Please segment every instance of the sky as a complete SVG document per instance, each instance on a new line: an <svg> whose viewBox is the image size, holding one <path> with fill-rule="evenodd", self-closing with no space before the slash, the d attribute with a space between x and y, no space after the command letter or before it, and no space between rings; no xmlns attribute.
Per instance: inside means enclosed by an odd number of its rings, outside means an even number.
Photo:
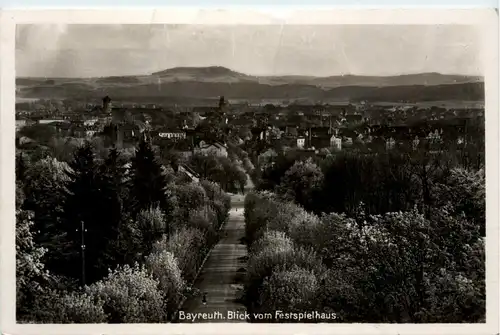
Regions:
<svg viewBox="0 0 500 335"><path fill-rule="evenodd" d="M149 74L153 72L180 66L186 67L221 66L250 75L296 75L325 76L346 74L383 76L413 73L436 72L447 74L482 75L480 35L477 27L461 25L265 25L90 25L18 25L16 33L16 77L90 77Z"/></svg>

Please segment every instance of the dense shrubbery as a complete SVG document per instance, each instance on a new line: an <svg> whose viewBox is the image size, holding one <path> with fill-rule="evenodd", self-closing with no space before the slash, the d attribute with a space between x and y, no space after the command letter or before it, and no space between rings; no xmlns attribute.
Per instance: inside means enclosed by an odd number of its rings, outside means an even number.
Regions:
<svg viewBox="0 0 500 335"><path fill-rule="evenodd" d="M204 257L218 239L218 230L228 218L231 200L218 184L204 180L200 183L175 183L180 180L172 168L161 166L148 142L141 142L130 162L114 149L102 160L96 158L93 146L87 143L77 148L68 164L51 157L32 159L28 165L24 158L16 161L17 186L16 190L17 224L17 319L22 322L96 323L163 322L168 320L184 297L186 289L194 280ZM85 277L82 277L81 246L82 226L85 230Z"/></svg>
<svg viewBox="0 0 500 335"><path fill-rule="evenodd" d="M483 322L485 312L485 252L479 216L484 215L481 195L485 186L478 174L455 169L447 181L434 184L449 195L441 197L440 203L433 203L428 215L417 207L404 212L391 212L375 215L366 215L361 204L353 217L335 213L314 215L281 197L270 193L249 193L245 201L246 236L250 246L248 270L245 288L248 307L253 311L270 311L277 310L336 312L341 322ZM460 201L451 204L452 192L461 191Z"/></svg>
<svg viewBox="0 0 500 335"><path fill-rule="evenodd" d="M441 155L433 156L418 152L411 155L383 154L367 156L345 155L332 156L322 161L297 161L294 156L277 155L260 175L260 187L277 193L249 193L245 200L246 237L250 252L246 291L247 303L252 310L267 311L272 309L334 311L345 322L484 322L485 304L485 255L484 244L485 222L485 186L484 171L467 170ZM312 211L308 213L302 206Z"/></svg>
<svg viewBox="0 0 500 335"><path fill-rule="evenodd" d="M155 323L165 321L164 300L159 287L159 283L147 269L138 265L131 267L126 265L110 272L106 278L101 281L97 282L86 288L88 294L98 300L103 301L103 308L108 317L108 322L113 323Z"/></svg>

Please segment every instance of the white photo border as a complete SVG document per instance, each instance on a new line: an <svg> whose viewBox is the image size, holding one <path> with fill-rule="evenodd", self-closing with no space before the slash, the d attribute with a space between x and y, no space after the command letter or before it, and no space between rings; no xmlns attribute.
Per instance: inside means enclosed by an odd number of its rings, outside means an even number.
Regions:
<svg viewBox="0 0 500 335"><path fill-rule="evenodd" d="M498 80L499 76L498 57L498 12L493 9L363 9L320 7L259 7L244 6L222 9L202 8L123 9L111 9L8 10L0 12L0 127L0 151L1 157L0 180L0 211L2 222L0 230L0 331L4 334L27 335L54 334L173 334L373 334L494 334L499 332L499 198L498 159L499 155ZM481 29L483 65L485 85L486 145L486 199L487 217L486 240L486 291L487 300L486 323L482 324L277 324L150 324L74 324L68 325L16 324L15 317L15 155L15 38L16 24L156 24L257 25L280 24L308 25L343 24L382 24L386 25L417 24L429 25L442 24L476 25Z"/></svg>

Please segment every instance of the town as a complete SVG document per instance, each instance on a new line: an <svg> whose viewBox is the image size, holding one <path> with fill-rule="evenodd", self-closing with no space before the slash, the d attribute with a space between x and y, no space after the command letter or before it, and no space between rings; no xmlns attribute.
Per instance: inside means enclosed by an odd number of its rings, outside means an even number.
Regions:
<svg viewBox="0 0 500 335"><path fill-rule="evenodd" d="M19 150L33 148L33 139L28 134L38 131L52 134L56 137L84 140L99 138L109 147L113 145L120 149L134 147L142 137L146 138L163 151L175 152L185 159L196 152L211 152L227 157L227 144L251 146L256 157L266 150L280 150L296 149L306 156L323 156L340 151L375 152L382 150L407 150L426 145L463 151L473 147L475 152L484 150L484 107L479 106L455 108L439 107L420 107L413 104L403 104L379 106L367 103L335 105L271 105L256 106L238 104L232 105L222 97L212 106L188 107L114 103L109 96L105 96L100 104L94 103L78 104L65 101L42 101L17 103L16 108L17 143Z"/></svg>

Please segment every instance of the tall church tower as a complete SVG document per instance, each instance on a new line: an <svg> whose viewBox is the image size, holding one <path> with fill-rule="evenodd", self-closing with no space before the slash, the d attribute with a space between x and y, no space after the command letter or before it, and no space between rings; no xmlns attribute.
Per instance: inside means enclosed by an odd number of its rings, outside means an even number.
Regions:
<svg viewBox="0 0 500 335"><path fill-rule="evenodd" d="M112 109L111 100L109 96L105 96L102 100L102 109L103 113L110 115Z"/></svg>
<svg viewBox="0 0 500 335"><path fill-rule="evenodd" d="M111 125L113 130L112 139L113 143L117 149L123 149L123 137L124 139L123 129L125 118L125 110L121 109L111 109L111 100L107 95L103 100L103 106L106 101L106 107L108 111L112 116Z"/></svg>

